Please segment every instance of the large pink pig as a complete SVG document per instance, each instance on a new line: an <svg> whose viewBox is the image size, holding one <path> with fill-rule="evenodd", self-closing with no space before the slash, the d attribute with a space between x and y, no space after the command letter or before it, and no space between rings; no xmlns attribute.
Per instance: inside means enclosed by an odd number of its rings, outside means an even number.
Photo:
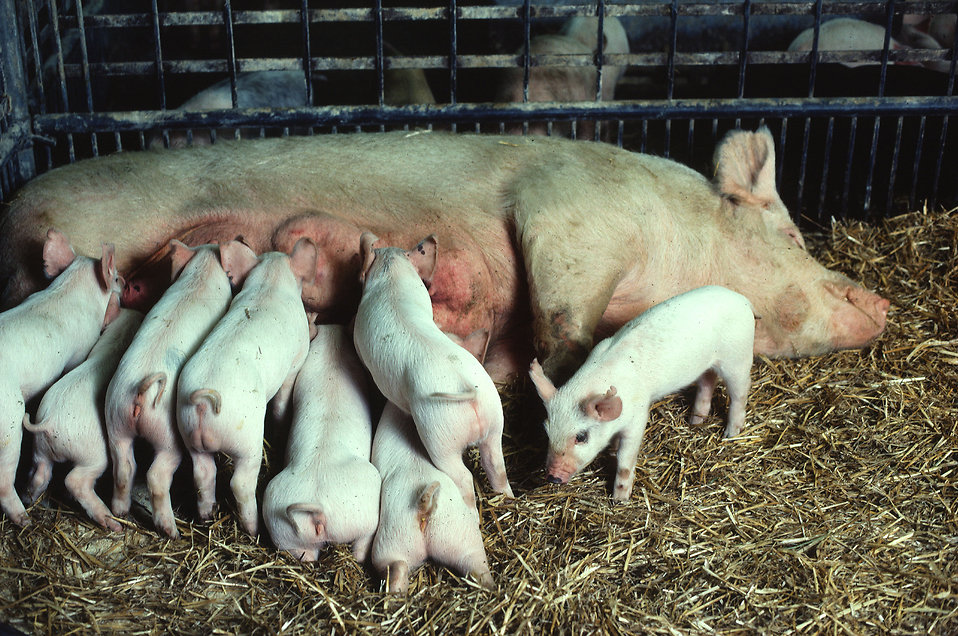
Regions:
<svg viewBox="0 0 958 636"><path fill-rule="evenodd" d="M235 283L243 280L241 291L235 296L226 313L181 370L177 385L176 411L179 431L192 459L200 520L210 520L215 502L215 452L223 452L235 462L231 484L242 527L254 536L257 532L258 518L255 489L261 463L267 403L272 399L274 413L281 419L288 405L295 378L307 355L309 343L309 322L300 296L303 279L315 273L316 248L309 240L303 239L297 242L290 255L274 252L237 258L230 270ZM225 244L220 250L230 252L223 257L233 259L232 250Z"/></svg>
<svg viewBox="0 0 958 636"><path fill-rule="evenodd" d="M438 326L461 337L485 327L491 334L485 365L496 380L525 371L535 349L548 375L560 383L578 367L592 346L595 334L608 335L650 306L695 287L715 283L746 294L761 319L756 330L755 353L774 356L799 356L865 345L883 331L889 302L820 265L804 248L775 187L775 150L770 132L731 131L715 151L717 169L711 182L687 167L664 158L632 153L609 145L552 138L404 132L314 136L227 142L208 147L143 153L126 152L61 167L30 182L10 204L0 229L0 274L10 277L3 298L7 307L44 284L34 252L51 223L65 227L83 251L92 252L102 240L115 240L128 281L126 301L153 302L169 279L158 266L172 237L196 244L244 236L256 251L289 250L299 237L310 237L320 249L316 273L304 286L303 301L325 321L347 321L359 302L359 236L369 230L391 245L412 245L432 231L442 238L443 254L429 289Z"/></svg>
<svg viewBox="0 0 958 636"><path fill-rule="evenodd" d="M388 592L402 594L408 590L410 572L429 558L462 574L472 576L488 589L495 587L485 553L476 507L467 505L463 500L455 483L432 464L418 436L411 418L392 403L387 403L374 436L371 460L382 476L382 488L379 525L372 546L372 564L386 579Z"/></svg>
<svg viewBox="0 0 958 636"><path fill-rule="evenodd" d="M178 537L170 496L170 489L174 474L182 459L182 443L176 426L175 389L180 370L226 311L232 298L229 274L225 271L233 262L227 255L255 258L255 254L239 241L234 241L221 248L211 244L190 248L175 239L171 244L172 284L148 313L139 332L123 357L107 389L105 401L105 419L113 465L114 487L112 510L118 516L124 516L130 511L133 479L136 467L133 444L137 437L145 438L153 448L155 456L146 474L155 527L172 538Z"/></svg>
<svg viewBox="0 0 958 636"><path fill-rule="evenodd" d="M74 368L85 359L96 342L103 328L115 318L119 310L118 299L123 283L117 273L113 246L104 244L100 261L76 255L65 235L51 228L42 249L44 271L53 281L48 288L32 295L17 307L0 314L0 507L14 523L26 526L29 522L24 507L14 489L16 470L19 462L26 402L45 391L66 371Z"/></svg>
<svg viewBox="0 0 958 636"><path fill-rule="evenodd" d="M434 464L454 480L467 504L474 504L473 476L463 462L462 455L469 445L478 445L483 466L493 488L498 492L514 497L506 475L501 443L504 421L500 396L491 378L473 354L454 342L435 325L429 294L423 282L430 282L437 266L437 239L430 235L410 251L392 247L372 249L377 237L368 233L361 237L364 289L354 324L354 340L357 352L385 397L412 416L429 456Z"/></svg>
<svg viewBox="0 0 958 636"><path fill-rule="evenodd" d="M354 556L364 562L378 523L381 478L377 470L370 462L372 435L372 417L369 404L370 388L366 374L343 327L323 324L310 344L308 354L295 382L292 397L293 420L287 445L285 468L269 482L263 496L263 519L276 547L306 561L316 560L321 549L328 543L352 543Z"/></svg>
<svg viewBox="0 0 958 636"><path fill-rule="evenodd" d="M24 416L23 427L34 434L33 465L25 502L32 505L46 489L51 479L54 462L70 462L74 465L65 478L66 488L92 519L107 529L118 531L123 528L110 515L110 511L93 489L95 484L108 466L107 442L103 416L103 406L106 389L121 357L141 324L144 315L136 310L121 309L117 317L107 326L83 363L67 373L45 392L37 411L37 423L30 423L29 414Z"/></svg>

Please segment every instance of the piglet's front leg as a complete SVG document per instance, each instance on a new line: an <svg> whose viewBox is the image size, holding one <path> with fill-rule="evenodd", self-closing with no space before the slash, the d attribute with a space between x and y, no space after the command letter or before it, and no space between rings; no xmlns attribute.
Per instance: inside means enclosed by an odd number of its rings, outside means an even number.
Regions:
<svg viewBox="0 0 958 636"><path fill-rule="evenodd" d="M639 450L642 442L645 426L648 418L646 409L644 415L639 415L640 421L636 422L637 426L633 426L623 430L618 439L618 448L616 452L617 467L612 496L615 501L628 501L631 495L635 474L635 467Z"/></svg>

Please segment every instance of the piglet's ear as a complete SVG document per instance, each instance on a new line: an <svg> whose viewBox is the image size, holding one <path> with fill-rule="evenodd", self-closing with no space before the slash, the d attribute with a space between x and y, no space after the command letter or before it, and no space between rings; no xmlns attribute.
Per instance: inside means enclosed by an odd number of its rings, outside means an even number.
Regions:
<svg viewBox="0 0 958 636"><path fill-rule="evenodd" d="M374 244L379 240L377 236L370 232L363 232L360 238L360 254L362 261L362 265L360 271L360 283L364 283L370 269L375 259Z"/></svg>
<svg viewBox="0 0 958 636"><path fill-rule="evenodd" d="M52 228L48 230L46 241L43 248L43 254L44 272L47 278L52 279L56 277L70 265L76 256L74 251L65 235L61 232Z"/></svg>
<svg viewBox="0 0 958 636"><path fill-rule="evenodd" d="M548 403L553 398L557 391L556 387L546 375L537 359L535 359L531 362L529 373L530 377L533 382L540 397L544 403Z"/></svg>
<svg viewBox="0 0 958 636"><path fill-rule="evenodd" d="M326 520L325 514L319 506L303 503L288 505L286 512L288 518L297 531L300 536L309 538L322 539L325 532Z"/></svg>
<svg viewBox="0 0 958 636"><path fill-rule="evenodd" d="M409 251L405 252L410 261L415 267L420 277L428 287L434 275L437 261L438 243L437 238L435 234L431 234L420 242L416 247Z"/></svg>
<svg viewBox="0 0 958 636"><path fill-rule="evenodd" d="M172 239L169 244L172 269L171 270L171 281L175 281L191 258L196 253L183 243L176 239Z"/></svg>
<svg viewBox="0 0 958 636"><path fill-rule="evenodd" d="M115 249L113 244L102 244L102 255L100 261L100 269L101 285L105 291L121 291L118 289L114 289L115 285L114 282L117 276L117 272L115 260Z"/></svg>
<svg viewBox="0 0 958 636"><path fill-rule="evenodd" d="M241 286L249 272L257 264L257 257L254 251L239 240L233 240L219 246L221 264L232 285L237 288Z"/></svg>
<svg viewBox="0 0 958 636"><path fill-rule="evenodd" d="M317 267L318 251L315 244L309 239L304 237L299 239L296 243L290 255L290 263L292 271L298 280L302 283L314 279L316 275Z"/></svg>
<svg viewBox="0 0 958 636"><path fill-rule="evenodd" d="M601 422L610 421L616 419L621 415L622 407L622 401L616 394L616 390L613 385L604 396L596 395L586 399L581 404L581 409L586 416Z"/></svg>

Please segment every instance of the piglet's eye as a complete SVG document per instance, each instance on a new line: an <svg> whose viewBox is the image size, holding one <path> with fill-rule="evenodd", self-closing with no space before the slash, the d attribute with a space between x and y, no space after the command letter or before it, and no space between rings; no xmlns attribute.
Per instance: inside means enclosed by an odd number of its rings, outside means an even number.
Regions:
<svg viewBox="0 0 958 636"><path fill-rule="evenodd" d="M589 437L588 431L580 431L576 436L575 440L577 444L582 444L587 442Z"/></svg>

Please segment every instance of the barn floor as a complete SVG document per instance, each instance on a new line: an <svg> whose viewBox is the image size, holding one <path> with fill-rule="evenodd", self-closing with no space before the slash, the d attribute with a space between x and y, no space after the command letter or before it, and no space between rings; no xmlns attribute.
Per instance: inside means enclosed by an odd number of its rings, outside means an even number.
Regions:
<svg viewBox="0 0 958 636"><path fill-rule="evenodd" d="M89 523L72 503L58 503L51 492L31 512L35 525L23 531L0 519L0 621L28 633L430 633L831 633L952 634L958 630L958 211L908 214L873 225L837 224L827 236L810 237L810 250L826 265L846 273L893 300L887 330L872 347L804 360L756 360L745 434L732 442L721 439L723 420L713 417L695 428L685 422L688 394L656 404L640 460L632 501L615 506L608 496L612 465L606 456L563 488L543 483L543 438L528 401L510 398L506 445L508 470L518 499L491 497L485 477L477 470L485 546L499 589L493 593L429 563L414 574L408 599L387 598L374 574L356 563L345 546L327 550L316 565L302 564L239 532L227 507L210 527L181 522L182 540L170 541L131 521L122 535L108 533ZM180 519L190 519L189 501L181 497ZM724 393L714 403L724 416Z"/></svg>

